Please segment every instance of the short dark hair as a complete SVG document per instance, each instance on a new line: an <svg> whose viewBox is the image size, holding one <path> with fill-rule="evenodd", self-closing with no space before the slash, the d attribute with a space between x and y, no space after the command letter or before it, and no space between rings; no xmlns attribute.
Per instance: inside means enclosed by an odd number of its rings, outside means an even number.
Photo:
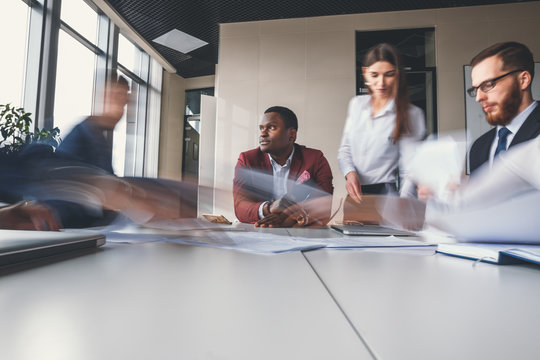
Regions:
<svg viewBox="0 0 540 360"><path fill-rule="evenodd" d="M265 111L264 114L274 112L279 114L283 120L287 128L292 128L296 130L298 130L298 121L296 116L294 112L291 110L285 107L281 106L272 106Z"/></svg>
<svg viewBox="0 0 540 360"><path fill-rule="evenodd" d="M503 61L503 70L521 70L528 71L531 76L531 80L534 76L534 64L533 55L527 46L518 42L499 42L483 50L472 59L470 65L473 67L488 57L497 56Z"/></svg>

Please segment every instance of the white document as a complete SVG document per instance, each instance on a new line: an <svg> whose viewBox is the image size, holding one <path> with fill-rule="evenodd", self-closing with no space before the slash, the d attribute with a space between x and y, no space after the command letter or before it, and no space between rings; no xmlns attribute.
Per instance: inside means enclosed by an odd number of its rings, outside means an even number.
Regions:
<svg viewBox="0 0 540 360"><path fill-rule="evenodd" d="M207 232L200 236L186 236L166 239L167 242L191 245L196 245L213 247L247 252L262 253L279 253L289 251L307 250L325 247L324 243L305 239L260 232L251 232L226 231L222 232Z"/></svg>
<svg viewBox="0 0 540 360"><path fill-rule="evenodd" d="M446 201L450 194L449 187L459 184L463 171L465 159L465 146L463 142L457 141L451 136L445 136L435 140L427 140L418 144L416 148L415 152L407 166L408 170L408 178L415 184L426 186L432 190L436 199Z"/></svg>
<svg viewBox="0 0 540 360"><path fill-rule="evenodd" d="M510 200L476 209L445 212L430 211L426 216L430 225L434 226L455 236L458 241L473 242L518 243L540 244L540 223L538 215L540 210L540 192L530 192L515 197Z"/></svg>
<svg viewBox="0 0 540 360"><path fill-rule="evenodd" d="M351 236L338 238L333 237L325 238L303 238L303 240L326 244L326 248L366 248L389 247L410 247L433 246L433 244L427 243L419 239L415 240L409 239L405 239L393 236Z"/></svg>

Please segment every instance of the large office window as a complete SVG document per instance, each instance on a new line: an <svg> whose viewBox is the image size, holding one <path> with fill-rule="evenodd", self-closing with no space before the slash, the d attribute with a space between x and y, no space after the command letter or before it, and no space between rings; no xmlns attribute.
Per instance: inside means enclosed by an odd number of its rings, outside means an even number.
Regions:
<svg viewBox="0 0 540 360"><path fill-rule="evenodd" d="M75 39L65 32L61 30L59 35L58 48L58 56L54 112L54 125L60 128L61 132L61 136L66 136L76 124L80 122L84 117L90 115L92 111L92 105L94 90L94 84L95 54Z"/></svg>
<svg viewBox="0 0 540 360"><path fill-rule="evenodd" d="M128 111L133 110L133 100L136 89L133 85L133 81L120 71L118 75L125 77L128 81L130 86L130 98L129 102L125 107L123 116L114 129L113 140L113 169L118 176L124 176L125 172L126 152L127 126ZM131 154L128 150L128 156Z"/></svg>
<svg viewBox="0 0 540 360"><path fill-rule="evenodd" d="M84 45L83 41L96 46L98 19L98 14L82 0L71 0L61 2L61 17L64 27L59 31L55 94L54 105L54 125L60 128L62 136L66 136L76 124L84 118L92 113L93 103L96 58L95 49L90 49Z"/></svg>
<svg viewBox="0 0 540 360"><path fill-rule="evenodd" d="M0 13L0 44L2 44L2 65L0 68L0 77L2 80L2 86L0 86L0 104L10 103L14 106L21 106L23 100L24 80L26 57L26 49L28 33L28 28L29 6L21 0L3 0Z"/></svg>
<svg viewBox="0 0 540 360"><path fill-rule="evenodd" d="M146 122L147 111L146 107L148 90L149 68L149 56L124 36L120 33L118 44L118 74L127 78L130 84L130 101L125 111L124 116L115 129L113 139L113 166L117 174L133 176L143 175L143 166L145 150Z"/></svg>
<svg viewBox="0 0 540 360"><path fill-rule="evenodd" d="M159 117L160 111L161 67L150 61L150 57L127 37L121 34L118 27L90 0L1 0L0 5L0 41L4 50L0 75L4 81L0 91L0 103L11 103L18 106L22 105L33 114L34 123L40 127L59 127L64 138L75 125L89 115L99 115L104 109L104 91L107 83L120 74L127 78L131 87L131 100L125 108L124 115L114 132L110 131L105 132L113 147L113 166L118 175L134 175L157 174L157 153L159 137ZM146 167L146 162L150 163L150 168Z"/></svg>
<svg viewBox="0 0 540 360"><path fill-rule="evenodd" d="M124 36L121 34L119 35L118 52L118 63L122 65L123 67L137 76L141 77L143 69L141 67L143 59L144 53L136 46Z"/></svg>
<svg viewBox="0 0 540 360"><path fill-rule="evenodd" d="M98 15L95 10L88 6L88 4L82 0L70 0L66 1L62 1L61 12L61 20L65 22L86 39L96 45L97 37Z"/></svg>

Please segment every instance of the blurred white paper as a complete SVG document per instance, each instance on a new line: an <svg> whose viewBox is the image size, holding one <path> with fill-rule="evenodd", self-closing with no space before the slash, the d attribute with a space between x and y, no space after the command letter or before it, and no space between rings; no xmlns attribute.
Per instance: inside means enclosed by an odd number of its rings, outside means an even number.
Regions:
<svg viewBox="0 0 540 360"><path fill-rule="evenodd" d="M208 232L199 237L191 236L179 237L165 240L169 242L190 245L195 245L213 247L224 249L258 253L278 253L290 251L308 250L325 247L326 244L314 241L306 241L306 239L284 236L261 232L249 232L228 231L224 232Z"/></svg>
<svg viewBox="0 0 540 360"><path fill-rule="evenodd" d="M410 156L411 159L407 165L408 171L408 178L413 182L419 185L426 186L433 191L435 199L446 201L450 195L449 186L459 184L463 172L465 160L465 142L457 141L452 136L448 135L435 140L427 140L417 144L414 156Z"/></svg>
<svg viewBox="0 0 540 360"><path fill-rule="evenodd" d="M538 215L540 211L540 191L531 191L506 201L483 207L469 210L449 211L443 211L439 212L434 209L428 209L426 216L426 222L455 236L458 241L475 242L514 243L521 243L540 244L540 223Z"/></svg>
<svg viewBox="0 0 540 360"><path fill-rule="evenodd" d="M394 236L351 236L338 238L333 237L323 238L306 238L303 240L312 241L319 243L325 243L327 248L370 248L393 247L413 247L434 246L434 244L425 243L422 239L415 239L417 240L399 238Z"/></svg>

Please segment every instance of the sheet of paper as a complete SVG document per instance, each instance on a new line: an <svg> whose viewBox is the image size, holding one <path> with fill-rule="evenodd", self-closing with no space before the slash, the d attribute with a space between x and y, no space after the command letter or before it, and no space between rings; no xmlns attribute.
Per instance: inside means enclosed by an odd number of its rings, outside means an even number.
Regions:
<svg viewBox="0 0 540 360"><path fill-rule="evenodd" d="M302 238L303 240L326 244L326 248L363 248L386 247L411 247L434 246L433 244L423 242L421 239L411 240L413 239L406 239L393 236L348 236L350 237L333 238L335 237L327 238Z"/></svg>
<svg viewBox="0 0 540 360"><path fill-rule="evenodd" d="M165 241L171 238L176 238L181 235L184 236L206 236L208 232L219 231L246 231L242 228L237 228L227 225L214 224L204 219L182 219L163 221L151 223L147 226L142 226L134 223L129 218L119 215L111 225L103 227L86 229L82 231L105 234L108 243L137 243ZM78 228L72 231L80 231Z"/></svg>
<svg viewBox="0 0 540 360"><path fill-rule="evenodd" d="M168 242L191 245L198 245L249 252L260 253L279 253L289 251L293 251L314 249L324 247L324 243L311 240L307 241L303 238L297 238L272 234L263 232L239 232L235 231L229 232L208 232L201 236L186 236L174 238L170 238L166 240Z"/></svg>
<svg viewBox="0 0 540 360"><path fill-rule="evenodd" d="M460 179L463 172L465 157L465 146L463 141L455 141L456 135L446 135L434 140L427 140L418 144L411 159L407 165L408 171L407 175L414 183L426 186L433 191L435 198L443 200L447 200L450 194L449 187L460 183Z"/></svg>
<svg viewBox="0 0 540 360"><path fill-rule="evenodd" d="M497 204L469 210L436 213L432 212L429 216L429 223L433 226L438 228L455 236L458 241L473 242L518 243L540 244L540 221L538 221L538 215L540 208L540 192L525 194Z"/></svg>

